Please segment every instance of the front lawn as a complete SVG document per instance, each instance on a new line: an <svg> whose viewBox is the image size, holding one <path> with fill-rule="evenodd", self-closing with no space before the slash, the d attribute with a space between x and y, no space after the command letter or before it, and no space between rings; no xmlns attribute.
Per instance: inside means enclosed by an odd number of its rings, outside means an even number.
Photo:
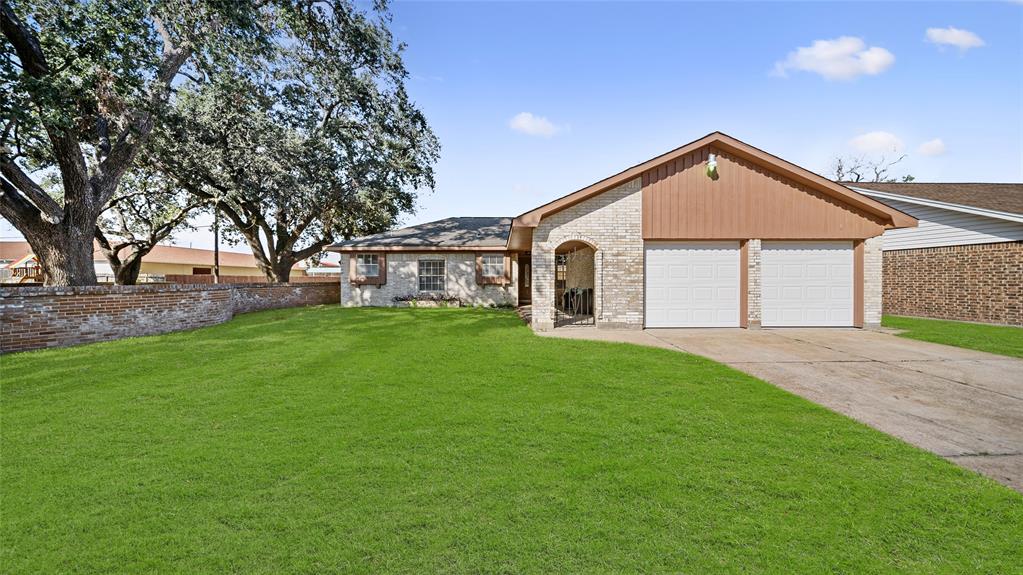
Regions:
<svg viewBox="0 0 1023 575"><path fill-rule="evenodd" d="M925 341L966 348L997 354L1023 358L1023 328L1018 327L991 325L962 322L886 315L882 319L882 326L904 330L899 336Z"/></svg>
<svg viewBox="0 0 1023 575"><path fill-rule="evenodd" d="M854 573L1017 572L1023 560L1023 495L730 368L697 357L655 348L535 337L511 312L455 309L345 309L331 307L250 313L217 327L186 333L2 357L2 512L0 522L3 572L233 572L242 573L633 572Z"/></svg>

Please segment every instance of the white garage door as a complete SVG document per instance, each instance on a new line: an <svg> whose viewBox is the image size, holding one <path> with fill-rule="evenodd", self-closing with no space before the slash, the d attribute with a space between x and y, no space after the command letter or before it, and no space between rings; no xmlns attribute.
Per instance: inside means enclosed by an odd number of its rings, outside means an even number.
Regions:
<svg viewBox="0 0 1023 575"><path fill-rule="evenodd" d="M645 297L646 327L737 327L739 323L739 242L648 242L645 246L645 266L646 280Z"/></svg>
<svg viewBox="0 0 1023 575"><path fill-rule="evenodd" d="M775 326L853 326L853 250L851 242L834 241L796 242L766 242L762 242L762 325L766 327Z"/></svg>

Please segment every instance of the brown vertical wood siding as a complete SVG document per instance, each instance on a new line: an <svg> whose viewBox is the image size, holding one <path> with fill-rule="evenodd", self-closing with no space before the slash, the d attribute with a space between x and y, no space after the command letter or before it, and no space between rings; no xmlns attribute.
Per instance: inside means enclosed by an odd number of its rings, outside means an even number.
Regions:
<svg viewBox="0 0 1023 575"><path fill-rule="evenodd" d="M642 173L642 225L644 240L725 239L862 239L880 235L884 230L882 219L841 202L823 193L773 173L750 161L706 146ZM717 154L718 178L714 181L706 175L706 162L710 153Z"/></svg>

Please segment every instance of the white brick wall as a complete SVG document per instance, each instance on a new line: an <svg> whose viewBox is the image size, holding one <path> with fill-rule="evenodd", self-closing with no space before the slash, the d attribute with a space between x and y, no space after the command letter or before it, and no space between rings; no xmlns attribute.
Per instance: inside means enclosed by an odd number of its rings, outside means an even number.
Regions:
<svg viewBox="0 0 1023 575"><path fill-rule="evenodd" d="M446 294L460 298L466 305L515 305L517 301L517 266L512 261L512 282L506 286L487 285L483 286L476 284L475 252L400 253L387 253L387 277L384 286L352 285L349 279L349 254L341 254L341 304L352 307L365 306L394 306L393 297L418 293L418 260L423 259L444 259L446 263Z"/></svg>
<svg viewBox="0 0 1023 575"><path fill-rule="evenodd" d="M759 325L761 317L761 240L757 239L752 239L747 242L748 256L748 321L751 326Z"/></svg>
<svg viewBox="0 0 1023 575"><path fill-rule="evenodd" d="M551 329L554 319L554 252L562 243L573 240L586 242L597 249L594 257L595 275L595 287L594 291L596 322L599 327L642 327L644 310L644 288L641 179L637 178L618 187L542 219L533 234L532 257L532 308L533 326L537 329Z"/></svg>
<svg viewBox="0 0 1023 575"><path fill-rule="evenodd" d="M864 245L864 327L875 327L880 325L882 312L882 256L883 236L866 239Z"/></svg>

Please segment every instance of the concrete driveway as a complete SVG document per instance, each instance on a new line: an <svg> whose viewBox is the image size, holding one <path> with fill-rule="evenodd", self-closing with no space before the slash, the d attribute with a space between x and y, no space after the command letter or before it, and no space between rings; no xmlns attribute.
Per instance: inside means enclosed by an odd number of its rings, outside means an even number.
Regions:
<svg viewBox="0 0 1023 575"><path fill-rule="evenodd" d="M1023 492L1023 360L907 339L876 331L829 328L814 329L802 328L747 330L735 329L663 329L639 331L598 330L591 328L566 328L544 333L549 336L629 342L685 351L724 363L967 467Z"/></svg>

